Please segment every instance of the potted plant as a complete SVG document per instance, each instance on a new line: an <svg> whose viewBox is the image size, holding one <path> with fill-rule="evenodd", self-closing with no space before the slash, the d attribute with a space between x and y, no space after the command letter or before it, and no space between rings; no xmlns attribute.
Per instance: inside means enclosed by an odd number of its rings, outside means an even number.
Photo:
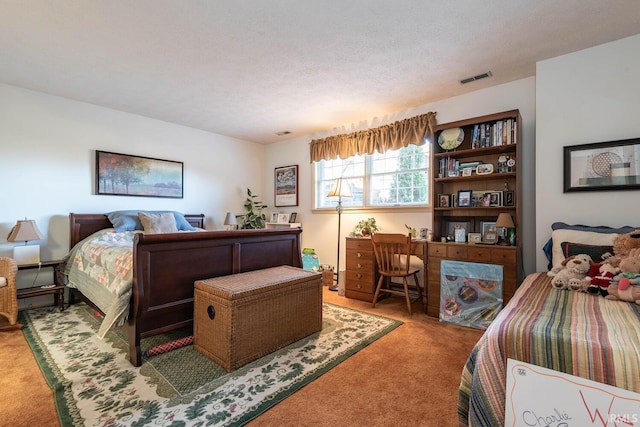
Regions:
<svg viewBox="0 0 640 427"><path fill-rule="evenodd" d="M369 219L359 221L354 228L353 232L357 235L361 235L365 237L380 231L377 225L375 218L367 218Z"/></svg>
<svg viewBox="0 0 640 427"><path fill-rule="evenodd" d="M268 207L263 202L256 200L259 196L252 194L251 190L247 187L247 198L245 201L244 206L246 214L237 216L243 219L241 229L255 229L264 228L266 220L266 216L262 211Z"/></svg>

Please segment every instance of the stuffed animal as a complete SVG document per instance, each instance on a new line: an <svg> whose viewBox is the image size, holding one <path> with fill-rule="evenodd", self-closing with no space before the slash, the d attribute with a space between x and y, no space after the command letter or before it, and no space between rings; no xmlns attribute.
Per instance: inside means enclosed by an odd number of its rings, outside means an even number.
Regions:
<svg viewBox="0 0 640 427"><path fill-rule="evenodd" d="M612 283L616 284L623 289L627 288L631 285L636 285L640 284L640 249L632 249L627 257L622 259L619 264L620 272L612 278Z"/></svg>
<svg viewBox="0 0 640 427"><path fill-rule="evenodd" d="M619 266L620 261L628 256L629 256L631 250L640 248L640 230L634 230L633 232L618 235L613 242L613 246L614 256L609 258L604 262L615 266Z"/></svg>
<svg viewBox="0 0 640 427"><path fill-rule="evenodd" d="M553 277L551 284L554 288L561 289L567 289L577 291L581 291L583 288L582 280L586 277L593 262L590 256L586 254L578 254L578 255L567 257L562 263L562 267L554 269L548 272L548 275Z"/></svg>
<svg viewBox="0 0 640 427"><path fill-rule="evenodd" d="M615 276L608 288L608 294L606 299L633 302L640 305L640 250L635 249L630 252L630 256L625 258L620 261L620 266L621 272Z"/></svg>
<svg viewBox="0 0 640 427"><path fill-rule="evenodd" d="M620 272L619 268L607 263L598 263L591 266L587 276L583 280L583 289L588 293L596 295L598 294L604 297L608 296L608 286L610 285L611 281L616 274Z"/></svg>

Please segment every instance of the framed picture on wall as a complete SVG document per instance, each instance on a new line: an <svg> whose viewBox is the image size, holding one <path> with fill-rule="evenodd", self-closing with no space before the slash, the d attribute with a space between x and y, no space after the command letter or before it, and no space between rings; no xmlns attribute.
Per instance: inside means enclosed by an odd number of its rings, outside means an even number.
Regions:
<svg viewBox="0 0 640 427"><path fill-rule="evenodd" d="M293 165L289 166L275 168L275 176L274 180L275 186L275 207L294 206L298 206L298 165Z"/></svg>
<svg viewBox="0 0 640 427"><path fill-rule="evenodd" d="M564 163L564 192L585 191L626 190L640 189L640 138L578 145L563 147Z"/></svg>
<svg viewBox="0 0 640 427"><path fill-rule="evenodd" d="M183 163L181 162L101 151L96 151L95 178L95 184L96 194L103 195L139 196L169 198L183 198Z"/></svg>

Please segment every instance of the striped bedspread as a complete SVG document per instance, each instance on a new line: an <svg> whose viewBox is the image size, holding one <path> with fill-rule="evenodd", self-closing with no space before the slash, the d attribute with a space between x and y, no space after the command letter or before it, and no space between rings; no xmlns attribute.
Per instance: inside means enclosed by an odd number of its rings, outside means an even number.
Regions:
<svg viewBox="0 0 640 427"><path fill-rule="evenodd" d="M472 351L463 370L459 391L458 416L460 426L504 426L505 405L506 361L511 358L640 393L640 306L632 303L606 300L600 296L552 288L546 272L531 274L526 278L511 300L490 325Z"/></svg>

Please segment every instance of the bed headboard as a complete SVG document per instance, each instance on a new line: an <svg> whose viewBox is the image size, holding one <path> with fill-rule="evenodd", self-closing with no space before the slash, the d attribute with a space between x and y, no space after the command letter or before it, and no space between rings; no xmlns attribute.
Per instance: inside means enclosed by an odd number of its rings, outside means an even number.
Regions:
<svg viewBox="0 0 640 427"><path fill-rule="evenodd" d="M75 244L97 231L104 229L113 227L106 214L84 214L70 213L70 248L74 248ZM204 228L204 214L185 214L185 218L193 227Z"/></svg>

